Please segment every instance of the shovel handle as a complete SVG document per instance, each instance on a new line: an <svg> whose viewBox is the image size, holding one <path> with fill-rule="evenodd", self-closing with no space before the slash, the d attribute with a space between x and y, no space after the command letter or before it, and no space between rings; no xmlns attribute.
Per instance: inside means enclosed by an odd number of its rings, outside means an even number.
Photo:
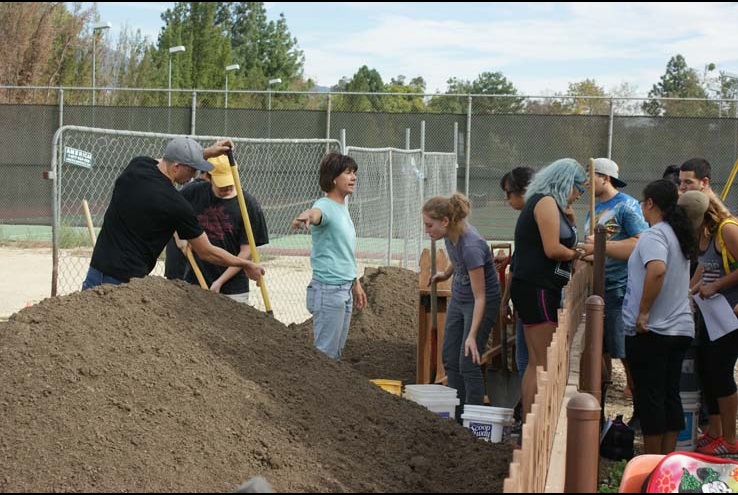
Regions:
<svg viewBox="0 0 738 495"><path fill-rule="evenodd" d="M188 260L199 284L203 289L208 290L208 286L200 269L195 259L191 249L190 245L188 244L185 249L186 257Z"/></svg>
<svg viewBox="0 0 738 495"><path fill-rule="evenodd" d="M259 254L257 250L250 221L247 210L244 196L239 176L238 169L232 149L228 148L227 154L237 194L237 197L248 240L252 261L259 264ZM270 300L266 289L266 285L263 274L258 281L266 312L269 316L273 316L273 313Z"/></svg>

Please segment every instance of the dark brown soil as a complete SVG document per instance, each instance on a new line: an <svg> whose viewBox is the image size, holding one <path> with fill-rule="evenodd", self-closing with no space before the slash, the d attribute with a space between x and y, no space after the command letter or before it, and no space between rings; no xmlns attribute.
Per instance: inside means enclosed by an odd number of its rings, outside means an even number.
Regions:
<svg viewBox="0 0 738 495"><path fill-rule="evenodd" d="M361 281L368 298L368 306L362 311L354 310L347 342L342 359L364 376L371 379L377 378L399 380L406 384L416 382L416 357L418 321L418 297L417 274L411 271L394 267L381 267L379 268L367 268ZM305 334L307 339L312 339L312 319L308 319L305 323L293 326L296 330Z"/></svg>
<svg viewBox="0 0 738 495"><path fill-rule="evenodd" d="M455 422L439 418L421 406L385 392L369 382L366 375L409 380L414 374L414 350L417 289L413 272L398 273L385 269L366 281L371 309L355 320L343 363L335 363L313 349L305 333L285 326L254 309L190 285L150 276L116 288L106 286L45 301L23 310L0 325L0 491L230 491L252 476L263 475L276 491L343 492L500 492L511 458L509 445L482 443Z"/></svg>

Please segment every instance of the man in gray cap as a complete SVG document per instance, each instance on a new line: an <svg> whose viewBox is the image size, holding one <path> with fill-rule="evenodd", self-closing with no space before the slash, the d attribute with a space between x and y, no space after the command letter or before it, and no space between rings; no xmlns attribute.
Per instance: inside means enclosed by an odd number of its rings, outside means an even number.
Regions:
<svg viewBox="0 0 738 495"><path fill-rule="evenodd" d="M173 183L185 184L193 178L197 170L208 172L214 168L206 159L222 155L234 146L230 140L222 140L205 149L191 138L179 136L168 143L163 158L158 160L143 155L133 159L115 182L111 201L105 213L103 225L94 248L87 276L82 286L83 290L105 283L119 284L148 275L154 269L158 257L176 230L181 239L187 240L201 259L217 265L243 268L250 279L258 280L264 271L260 265L233 255L218 247L213 246L198 222L191 204L180 195Z"/></svg>
<svg viewBox="0 0 738 495"><path fill-rule="evenodd" d="M626 374L627 385L632 391L632 381L627 365L625 351L625 339L622 315L622 307L628 276L627 260L634 248L640 234L648 228L638 200L618 190L627 185L619 177L619 167L613 160L606 158L596 158L594 162L595 177L591 185L594 189L598 202L595 207L595 222L606 227L605 295L604 293L605 311L603 353L604 374L602 396L604 401L607 385L611 380L611 358L621 358ZM585 233L588 237L584 249L585 254L591 254L594 250L592 233L588 232L589 213L585 222Z"/></svg>

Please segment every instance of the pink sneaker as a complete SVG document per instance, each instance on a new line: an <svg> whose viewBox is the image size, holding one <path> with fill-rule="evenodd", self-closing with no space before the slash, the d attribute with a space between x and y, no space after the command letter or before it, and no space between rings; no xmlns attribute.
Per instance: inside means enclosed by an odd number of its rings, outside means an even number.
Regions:
<svg viewBox="0 0 738 495"><path fill-rule="evenodd" d="M702 447L698 447L696 451L703 454L717 456L738 454L738 442L730 443L726 442L722 436L714 439L709 443Z"/></svg>

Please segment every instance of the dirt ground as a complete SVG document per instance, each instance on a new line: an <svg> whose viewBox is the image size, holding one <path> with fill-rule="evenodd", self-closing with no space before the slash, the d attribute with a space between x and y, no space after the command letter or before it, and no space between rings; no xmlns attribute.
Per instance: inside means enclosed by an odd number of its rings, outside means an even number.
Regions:
<svg viewBox="0 0 738 495"><path fill-rule="evenodd" d="M401 379L404 383L414 383L417 339L416 274L397 268L366 269L363 284L369 298L368 309L355 313L341 365L328 362L310 348L312 321L287 327L262 317L262 313L238 306L232 307L223 297L152 277L130 285L124 291L108 290L51 299L20 312L10 323L0 324L0 360L2 360L2 432L17 432L0 439L0 490L228 490L252 476L262 474L280 491L501 491L502 480L507 476L511 445L478 445L463 429L432 418L407 401L398 401L372 387L367 388L365 378ZM0 247L3 277L0 277L0 320L48 297L51 283L51 249ZM449 435L461 470L463 455L482 456L476 461L491 467L483 478L483 485L438 484L441 476L427 480L427 485L395 484L388 479L400 468L384 473L390 463L407 468L414 458L418 463L437 463ZM632 413L632 401L622 393L626 383L622 366L616 361L613 366L613 384L608 393L605 413L611 418L620 412L627 421ZM405 435L392 439L403 428L428 437L428 429L439 430L428 438ZM606 481L610 460L601 459L600 481ZM381 460L363 454L353 460L353 449L375 453ZM635 443L636 452L643 452L639 431ZM355 482L343 477L353 478L353 469L362 471ZM450 468L449 460L441 460L442 472ZM289 459L271 466L269 458Z"/></svg>
<svg viewBox="0 0 738 495"><path fill-rule="evenodd" d="M0 319L6 318L15 312L25 307L26 304L34 304L49 296L51 292L52 258L51 249L38 247L26 248L0 247L0 259L3 263L0 267Z"/></svg>
<svg viewBox="0 0 738 495"><path fill-rule="evenodd" d="M414 347L416 327L416 274L392 267L367 274L365 284L371 309L354 318L343 362L335 363L313 349L306 327L285 326L261 312L196 287L151 276L116 288L107 286L46 300L18 312L0 326L0 491L228 491L255 475L263 475L276 491L455 492L500 492L509 468L511 445L483 443L454 421L441 419L417 404L382 391L366 379L376 377L412 380L414 373Z"/></svg>

